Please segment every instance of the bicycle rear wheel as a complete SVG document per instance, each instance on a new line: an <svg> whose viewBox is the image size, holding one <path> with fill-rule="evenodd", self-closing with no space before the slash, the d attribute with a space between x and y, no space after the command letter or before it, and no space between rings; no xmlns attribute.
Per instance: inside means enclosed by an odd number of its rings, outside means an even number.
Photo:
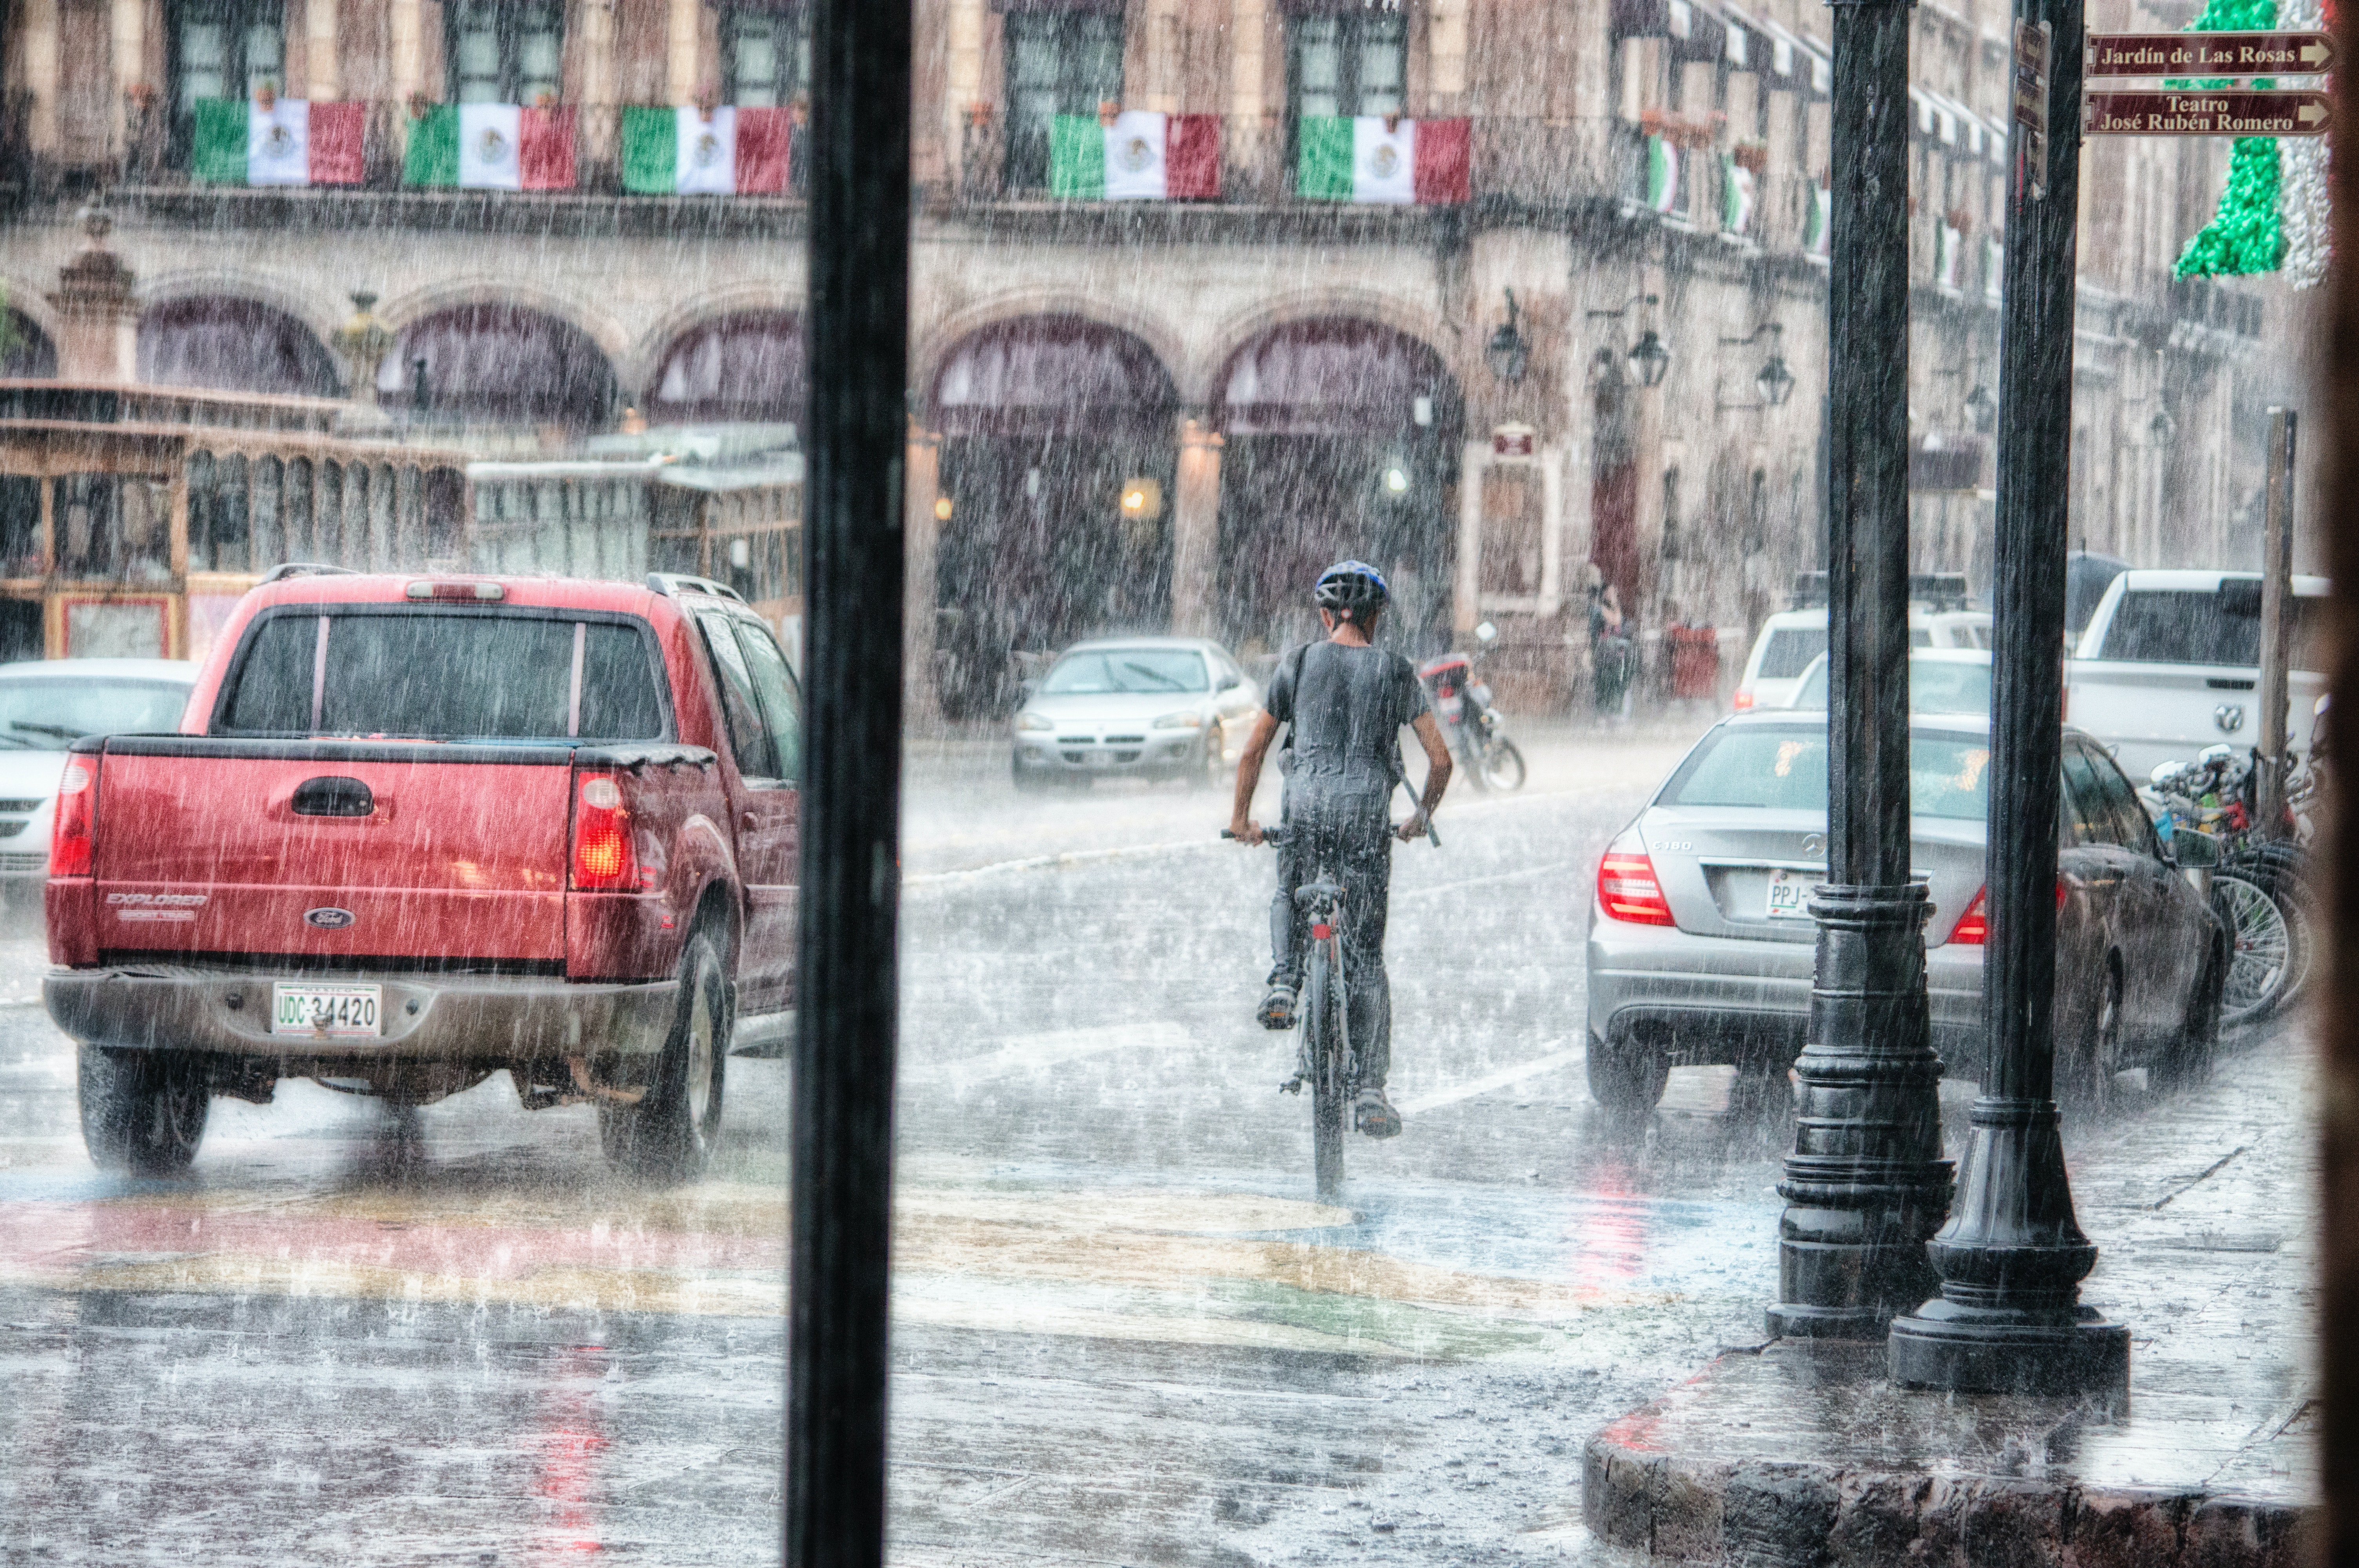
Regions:
<svg viewBox="0 0 2359 1568"><path fill-rule="evenodd" d="M1310 946L1304 993L1303 1051L1311 1082L1315 1186L1319 1199L1330 1201L1340 1195L1343 1177L1343 1133L1347 1108L1342 987L1335 983L1328 941L1314 940Z"/></svg>

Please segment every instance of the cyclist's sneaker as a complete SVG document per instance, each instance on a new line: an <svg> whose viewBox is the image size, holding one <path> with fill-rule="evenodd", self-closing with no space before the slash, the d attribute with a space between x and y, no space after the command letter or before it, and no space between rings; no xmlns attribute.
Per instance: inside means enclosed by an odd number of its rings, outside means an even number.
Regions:
<svg viewBox="0 0 2359 1568"><path fill-rule="evenodd" d="M1280 1033L1294 1028L1297 993L1292 986L1280 982L1273 982L1263 999L1256 1014L1257 1020L1266 1030Z"/></svg>
<svg viewBox="0 0 2359 1568"><path fill-rule="evenodd" d="M1398 1136L1402 1130L1401 1119L1381 1088L1364 1088L1356 1098L1353 1108L1355 1130L1375 1140Z"/></svg>

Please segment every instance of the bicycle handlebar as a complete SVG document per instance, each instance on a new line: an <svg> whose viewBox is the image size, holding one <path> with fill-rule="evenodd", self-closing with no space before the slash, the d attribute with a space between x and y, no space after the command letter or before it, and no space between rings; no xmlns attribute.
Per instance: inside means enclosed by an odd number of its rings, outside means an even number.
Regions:
<svg viewBox="0 0 2359 1568"><path fill-rule="evenodd" d="M1282 827L1274 826L1262 830L1262 841L1274 847L1282 847L1287 841L1288 830ZM1427 816L1425 836L1431 846L1437 849L1440 848L1440 843L1430 816ZM1219 835L1223 840L1235 840L1236 835L1232 831L1223 827ZM1392 827L1397 830L1398 824Z"/></svg>

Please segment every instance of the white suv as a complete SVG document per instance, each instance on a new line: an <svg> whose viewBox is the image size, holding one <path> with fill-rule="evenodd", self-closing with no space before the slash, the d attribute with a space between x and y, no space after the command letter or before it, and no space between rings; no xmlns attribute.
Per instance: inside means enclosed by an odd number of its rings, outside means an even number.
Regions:
<svg viewBox="0 0 2359 1568"><path fill-rule="evenodd" d="M1735 711L1790 707L1812 662L1828 651L1828 611L1821 606L1777 612L1767 618L1746 662L1733 701ZM1950 609L1939 611L1912 606L1908 618L1911 648L1988 649L1992 615L1986 611Z"/></svg>

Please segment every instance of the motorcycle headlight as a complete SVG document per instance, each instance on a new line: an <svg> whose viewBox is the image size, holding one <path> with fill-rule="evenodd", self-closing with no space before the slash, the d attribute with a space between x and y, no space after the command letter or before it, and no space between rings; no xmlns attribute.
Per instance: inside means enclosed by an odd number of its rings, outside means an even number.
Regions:
<svg viewBox="0 0 2359 1568"><path fill-rule="evenodd" d="M1042 715L1027 710L1017 715L1015 723L1016 729L1021 731L1044 731L1052 730L1054 726L1051 720Z"/></svg>
<svg viewBox="0 0 2359 1568"><path fill-rule="evenodd" d="M1201 712L1193 709L1164 715L1153 722L1153 728L1160 730L1181 729L1201 729L1204 721Z"/></svg>

